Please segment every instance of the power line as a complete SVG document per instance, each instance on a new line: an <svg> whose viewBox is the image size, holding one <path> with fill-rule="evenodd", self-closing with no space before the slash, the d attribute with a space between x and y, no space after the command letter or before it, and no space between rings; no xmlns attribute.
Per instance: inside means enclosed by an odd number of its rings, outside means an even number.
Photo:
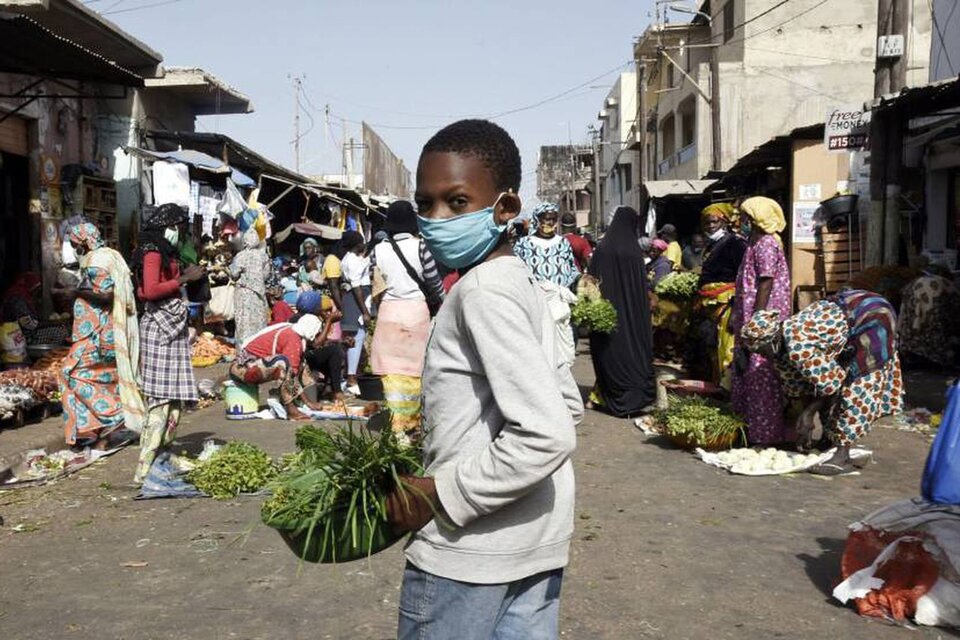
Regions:
<svg viewBox="0 0 960 640"><path fill-rule="evenodd" d="M770 49L745 45L745 49L755 51L759 51L778 54L788 56L801 57L807 59L821 60L838 63L849 64L858 64L867 62L872 63L873 58L865 58L858 60L848 60L819 56L780 50Z"/></svg>
<svg viewBox="0 0 960 640"><path fill-rule="evenodd" d="M842 99L832 95L825 93L818 89L793 80L789 78L773 73L763 68L757 67L757 71L791 84L808 90L814 93L831 99L838 102L842 102Z"/></svg>
<svg viewBox="0 0 960 640"><path fill-rule="evenodd" d="M805 10L802 11L789 18L780 23L766 29L759 31L748 36L744 36L737 40L732 40L724 44L733 44L745 41L749 39L779 28L809 13L823 5L830 0L820 0L819 2Z"/></svg>
<svg viewBox="0 0 960 640"><path fill-rule="evenodd" d="M131 12L163 6L177 3L183 0L165 0L160 2L156 2L151 4L141 5L124 9L112 10L108 10L100 14L104 16Z"/></svg>

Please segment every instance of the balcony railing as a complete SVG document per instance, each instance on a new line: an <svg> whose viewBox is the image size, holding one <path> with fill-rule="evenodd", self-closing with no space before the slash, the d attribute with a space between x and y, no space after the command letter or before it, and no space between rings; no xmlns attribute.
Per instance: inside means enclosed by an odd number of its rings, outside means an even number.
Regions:
<svg viewBox="0 0 960 640"><path fill-rule="evenodd" d="M697 146L695 142L674 153L671 153L658 163L657 168L658 176L664 174L674 167L679 167L697 158Z"/></svg>

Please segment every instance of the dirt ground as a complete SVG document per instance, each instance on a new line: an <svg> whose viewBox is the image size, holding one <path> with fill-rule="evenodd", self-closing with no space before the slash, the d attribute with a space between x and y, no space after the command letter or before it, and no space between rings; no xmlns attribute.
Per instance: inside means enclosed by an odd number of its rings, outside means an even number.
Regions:
<svg viewBox="0 0 960 640"><path fill-rule="evenodd" d="M910 631L860 617L830 600L848 524L889 502L916 495L929 442L917 434L877 428L865 442L877 460L861 475L827 480L808 475L766 478L735 477L701 463L658 438L647 438L629 422L590 412L581 428L576 460L578 488L576 534L563 588L562 631L564 638L762 639L779 638L827 638L866 639L956 637L942 630ZM393 638L403 562L401 544L362 562L323 566L300 564L276 533L258 523L259 497L220 502L208 499L136 501L130 483L137 450L130 448L78 474L42 488L0 494L0 637L4 640L64 638L135 639L308 638ZM292 450L295 425L276 421L228 422L218 405L186 416L181 437L193 445L208 437L249 439L276 455ZM580 357L576 366L577 378L585 387L593 382L588 358ZM0 432L0 450L11 445Z"/></svg>

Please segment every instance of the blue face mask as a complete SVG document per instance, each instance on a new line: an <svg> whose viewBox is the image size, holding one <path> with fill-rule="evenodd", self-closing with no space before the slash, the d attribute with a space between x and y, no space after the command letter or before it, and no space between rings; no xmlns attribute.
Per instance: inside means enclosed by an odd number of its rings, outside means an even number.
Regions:
<svg viewBox="0 0 960 640"><path fill-rule="evenodd" d="M418 216L418 224L421 235L434 258L450 268L459 269L478 263L496 247L507 225L496 225L494 218L495 205L472 213L458 215L447 219L435 220Z"/></svg>

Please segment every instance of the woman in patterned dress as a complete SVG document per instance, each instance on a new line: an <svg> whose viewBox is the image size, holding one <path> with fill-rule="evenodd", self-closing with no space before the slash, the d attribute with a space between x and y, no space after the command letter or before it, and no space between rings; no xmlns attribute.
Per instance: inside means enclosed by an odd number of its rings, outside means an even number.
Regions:
<svg viewBox="0 0 960 640"><path fill-rule="evenodd" d="M532 234L519 238L514 247L514 253L524 261L537 280L551 282L563 288L570 288L577 280L580 274L572 247L565 237L557 235L559 216L558 206L548 203L537 205L533 212L533 217L535 228Z"/></svg>
<svg viewBox="0 0 960 640"><path fill-rule="evenodd" d="M235 257L230 267L230 274L236 283L235 294L235 337L237 345L243 344L248 338L267 326L269 318L269 310L266 297L266 281L271 272L270 260L255 229L251 227L243 235L244 248Z"/></svg>
<svg viewBox="0 0 960 640"><path fill-rule="evenodd" d="M940 366L954 366L957 362L957 349L960 344L960 290L947 276L951 275L949 271L928 268L923 276L916 278L903 289L898 326L898 337L901 350L908 365L912 359L919 358Z"/></svg>
<svg viewBox="0 0 960 640"><path fill-rule="evenodd" d="M141 432L145 409L135 378L139 357L139 340L137 316L130 271L120 253L104 246L99 232L93 224L85 223L71 227L67 237L80 260L82 280L77 290L74 304L73 345L63 362L59 377L66 443L73 446L106 447L109 434L123 427L135 432Z"/></svg>
<svg viewBox="0 0 960 640"><path fill-rule="evenodd" d="M163 204L152 217L141 225L140 244L134 252L132 260L136 276L137 295L145 304L140 323L142 354L139 371L148 413L141 437L141 452L134 480L142 483L160 450L171 442L178 425L184 402L196 401L198 397L193 373L188 335L188 310L181 293L181 286L207 276L205 270L197 265L188 265L181 273L176 248L180 230L186 226L187 210L175 204Z"/></svg>
<svg viewBox="0 0 960 640"><path fill-rule="evenodd" d="M786 226L782 210L774 200L763 197L752 197L742 203L740 210L749 220L751 227L750 239L738 273L734 306L728 325L736 339L732 383L732 401L734 410L741 414L747 422L747 436L750 444L773 445L782 443L787 439L783 414L783 404L780 383L773 363L758 353L751 353L745 348L739 335L741 330L757 311L771 310L779 312L780 317L787 317L791 311L790 288L790 275L779 234Z"/></svg>
<svg viewBox="0 0 960 640"><path fill-rule="evenodd" d="M776 364L786 395L803 400L805 408L797 422L798 445L803 448L809 445L814 416L819 413L824 429L824 434L837 448L834 457L810 471L822 475L837 475L852 470L849 448L867 433L875 421L884 416L899 412L903 405L903 383L896 341L896 314L889 302L877 294L862 290L847 290L827 299L818 301L781 323L778 311L758 311L742 331L743 342L750 351L763 354Z"/></svg>

